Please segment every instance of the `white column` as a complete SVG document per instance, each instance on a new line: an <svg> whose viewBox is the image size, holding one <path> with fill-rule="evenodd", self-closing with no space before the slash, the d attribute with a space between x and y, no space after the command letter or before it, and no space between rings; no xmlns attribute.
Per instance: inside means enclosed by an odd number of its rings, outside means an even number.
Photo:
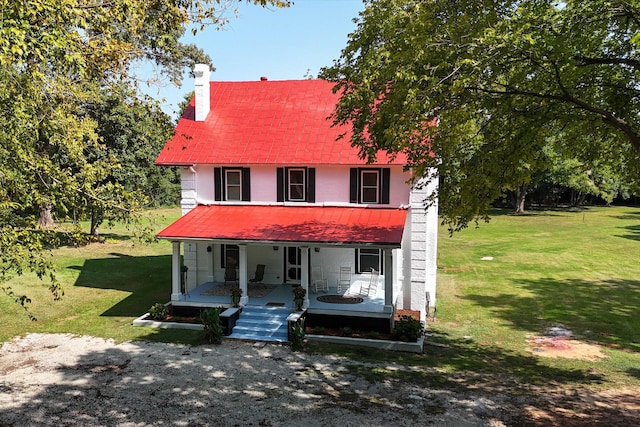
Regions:
<svg viewBox="0 0 640 427"><path fill-rule="evenodd" d="M181 291L181 269L180 246L180 242L174 241L172 243L172 288L171 301L178 301L184 298Z"/></svg>
<svg viewBox="0 0 640 427"><path fill-rule="evenodd" d="M242 296L240 301L240 305L244 306L248 303L249 299L248 295L248 291L247 254L247 245L243 244L244 245L239 245L239 284L242 291Z"/></svg>
<svg viewBox="0 0 640 427"><path fill-rule="evenodd" d="M305 309L309 307L310 300L309 299L309 247L301 247L301 285L306 291L303 307Z"/></svg>
<svg viewBox="0 0 640 427"><path fill-rule="evenodd" d="M385 269L384 280L385 304L384 311L389 313L393 313L393 269L394 267L392 257L392 249L383 249L384 265Z"/></svg>

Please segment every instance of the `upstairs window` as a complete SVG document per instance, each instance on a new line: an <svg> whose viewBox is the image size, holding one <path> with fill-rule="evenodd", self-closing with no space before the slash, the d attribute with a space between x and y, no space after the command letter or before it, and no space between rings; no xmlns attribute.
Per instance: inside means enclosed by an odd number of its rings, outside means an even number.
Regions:
<svg viewBox="0 0 640 427"><path fill-rule="evenodd" d="M290 201L295 202L304 202L315 203L315 168L301 167L287 167L285 168L277 168L277 201L280 202Z"/></svg>
<svg viewBox="0 0 640 427"><path fill-rule="evenodd" d="M306 198L305 169L297 169L289 168L287 171L288 184L287 187L287 200L294 201L306 201Z"/></svg>
<svg viewBox="0 0 640 427"><path fill-rule="evenodd" d="M216 201L250 201L250 168L214 168L214 188L215 194L214 196Z"/></svg>
<svg viewBox="0 0 640 427"><path fill-rule="evenodd" d="M225 196L225 200L234 200L238 201L242 200L242 174L241 170L225 170L224 183Z"/></svg>
<svg viewBox="0 0 640 427"><path fill-rule="evenodd" d="M390 168L352 168L350 171L350 202L361 204L389 204L390 186Z"/></svg>
<svg viewBox="0 0 640 427"><path fill-rule="evenodd" d="M375 204L379 203L380 187L380 182L379 178L380 172L379 170L360 170L360 185L361 203L371 203Z"/></svg>

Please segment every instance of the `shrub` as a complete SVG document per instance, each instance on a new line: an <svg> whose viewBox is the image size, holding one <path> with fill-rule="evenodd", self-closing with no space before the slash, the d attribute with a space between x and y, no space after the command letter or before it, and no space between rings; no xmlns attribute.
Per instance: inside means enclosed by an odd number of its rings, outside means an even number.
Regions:
<svg viewBox="0 0 640 427"><path fill-rule="evenodd" d="M299 323L295 323L291 328L291 349L294 351L302 351L304 348L305 331L303 326Z"/></svg>
<svg viewBox="0 0 640 427"><path fill-rule="evenodd" d="M408 315L402 315L399 320L395 323L392 335L395 340L406 342L416 342L420 336L424 334L424 327L420 321Z"/></svg>
<svg viewBox="0 0 640 427"><path fill-rule="evenodd" d="M324 327L320 326L315 326L312 331L313 331L314 334L321 335L325 333L326 331L326 329Z"/></svg>
<svg viewBox="0 0 640 427"><path fill-rule="evenodd" d="M339 330L341 336L348 337L352 335L353 333L353 329L350 327L343 327Z"/></svg>
<svg viewBox="0 0 640 427"><path fill-rule="evenodd" d="M204 328L204 339L206 343L213 344L221 344L223 337L223 326L220 317L220 309L216 308L204 310L201 314L201 318Z"/></svg>
<svg viewBox="0 0 640 427"><path fill-rule="evenodd" d="M169 314L169 308L163 304L159 303L154 303L149 310L149 314L153 320L165 320Z"/></svg>

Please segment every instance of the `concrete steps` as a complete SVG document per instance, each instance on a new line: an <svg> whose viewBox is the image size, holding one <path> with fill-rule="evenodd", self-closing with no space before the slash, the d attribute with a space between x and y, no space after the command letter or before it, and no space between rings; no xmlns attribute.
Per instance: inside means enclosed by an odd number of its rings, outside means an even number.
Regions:
<svg viewBox="0 0 640 427"><path fill-rule="evenodd" d="M226 338L260 341L283 342L288 342L287 318L291 312L291 308L283 307L255 306L245 306L242 311L231 334Z"/></svg>

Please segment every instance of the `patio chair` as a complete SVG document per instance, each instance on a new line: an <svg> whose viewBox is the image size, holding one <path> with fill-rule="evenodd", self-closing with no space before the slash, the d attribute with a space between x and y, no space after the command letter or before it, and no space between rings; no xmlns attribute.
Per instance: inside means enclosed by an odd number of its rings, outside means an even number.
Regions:
<svg viewBox="0 0 640 427"><path fill-rule="evenodd" d="M227 261L226 265L224 278L225 284L229 282L233 282L234 284L238 284L239 282L235 264Z"/></svg>
<svg viewBox="0 0 640 427"><path fill-rule="evenodd" d="M264 264L257 264L255 273L254 273L253 277L249 279L250 284L251 283L258 283L262 282L264 276L265 266Z"/></svg>
<svg viewBox="0 0 640 427"><path fill-rule="evenodd" d="M314 291L316 294L320 290L325 291L323 292L328 292L328 281L323 276L322 267L312 267L311 284Z"/></svg>
<svg viewBox="0 0 640 427"><path fill-rule="evenodd" d="M369 281L365 280L361 281L360 294L362 296L369 296L372 291L373 291L374 296L376 291L379 278L379 272L372 268Z"/></svg>
<svg viewBox="0 0 640 427"><path fill-rule="evenodd" d="M348 291L350 287L351 283L351 267L347 266L340 266L340 272L339 279L337 285L337 292L340 293L344 290L344 291Z"/></svg>

